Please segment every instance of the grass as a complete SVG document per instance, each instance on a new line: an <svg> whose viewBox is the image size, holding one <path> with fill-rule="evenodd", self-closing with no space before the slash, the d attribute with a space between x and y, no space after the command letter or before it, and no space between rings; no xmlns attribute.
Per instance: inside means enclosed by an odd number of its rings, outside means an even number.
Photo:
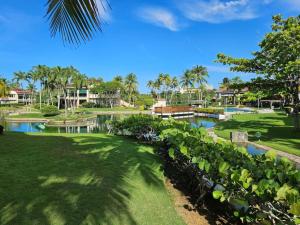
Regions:
<svg viewBox="0 0 300 225"><path fill-rule="evenodd" d="M52 116L45 116L41 113L27 113L23 114L15 115L8 116L8 118L22 119L47 119L56 121L73 120L78 120L86 118L94 117L93 115L89 114L70 114L66 116L65 115L64 113L58 114L60 115Z"/></svg>
<svg viewBox="0 0 300 225"><path fill-rule="evenodd" d="M144 111L137 108L118 107L113 107L115 108L80 108L76 110L79 112L85 111L90 112L118 112L135 111Z"/></svg>
<svg viewBox="0 0 300 225"><path fill-rule="evenodd" d="M275 149L293 154L300 156L300 133L295 131L293 127L293 118L282 113L278 112L279 113L261 114L245 114L233 115L233 118L231 120L218 123L215 129L216 134L227 139L231 138L230 137L230 132L238 130L247 131L249 135L249 140L271 147ZM258 142L257 138L255 136L256 131L262 133L261 141Z"/></svg>
<svg viewBox="0 0 300 225"><path fill-rule="evenodd" d="M177 215L170 197L164 186L164 178L160 167L161 165L151 146L143 146L126 139L100 134L59 134L34 134L8 133L0 138L0 224L41 224L62 225L82 224L145 225L184 225L182 219Z"/></svg>

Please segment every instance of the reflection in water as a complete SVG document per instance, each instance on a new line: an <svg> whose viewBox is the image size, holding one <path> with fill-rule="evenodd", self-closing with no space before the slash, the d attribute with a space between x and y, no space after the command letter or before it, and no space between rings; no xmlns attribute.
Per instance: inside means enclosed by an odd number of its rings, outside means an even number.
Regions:
<svg viewBox="0 0 300 225"><path fill-rule="evenodd" d="M4 126L6 131L21 132L33 132L68 133L96 133L107 132L107 128L106 121L116 120L124 118L129 115L116 114L118 115L100 115L95 119L89 121L88 125L83 126L81 125L54 127L46 126L46 129L42 129L38 126L42 123L19 122L2 122ZM193 118L182 119L191 123L193 127L200 127L211 128L215 126L216 123L217 122L211 119ZM1 124L1 120L0 123Z"/></svg>
<svg viewBox="0 0 300 225"><path fill-rule="evenodd" d="M203 119L205 118L196 117L193 117L189 118L181 119L187 121L191 123L192 127L198 128L199 127L203 127L208 128L206 129L213 128L216 124L216 120L207 118Z"/></svg>
<svg viewBox="0 0 300 225"><path fill-rule="evenodd" d="M120 119L124 118L126 115L101 115L96 118L92 120L89 120L88 125L82 125L62 126L58 127L46 126L46 129L42 129L38 126L42 123L22 122L8 122L0 121L0 124L4 125L6 131L21 132L38 132L59 133L96 133L107 132L106 120L107 121L108 121Z"/></svg>
<svg viewBox="0 0 300 225"><path fill-rule="evenodd" d="M95 119L90 121L88 126L74 126L52 127L47 127L47 125L45 130L39 128L40 123L20 122L22 123L8 122L4 122L4 114L0 115L0 125L4 125L6 131L21 132L37 132L60 133L102 133L107 131L106 121L116 120L125 118L128 115L100 115ZM216 125L217 121L213 119L196 117L192 118L179 119L190 122L193 127L199 127L212 128ZM265 153L265 150L260 149L250 144L245 145L245 146L250 154L255 155L259 155Z"/></svg>

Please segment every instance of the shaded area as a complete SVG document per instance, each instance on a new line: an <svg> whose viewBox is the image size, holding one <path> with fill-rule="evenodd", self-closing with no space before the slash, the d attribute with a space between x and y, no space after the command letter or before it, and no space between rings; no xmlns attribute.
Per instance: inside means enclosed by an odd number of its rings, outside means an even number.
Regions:
<svg viewBox="0 0 300 225"><path fill-rule="evenodd" d="M153 153L151 147L141 146L129 140L100 134L84 134L78 135L66 134L58 136L54 134L40 134L30 135L18 133L8 133L0 138L0 224L111 224L115 225L160 224L184 224L177 214L165 189L158 159Z"/></svg>
<svg viewBox="0 0 300 225"><path fill-rule="evenodd" d="M206 225L206 224L213 225L241 225L240 221L236 218L232 216L232 212L229 205L225 203L221 203L217 200L213 199L211 192L208 192L200 202L198 197L203 194L202 190L196 188L198 182L193 170L187 166L184 168L177 165L178 162L171 159L163 148L162 148L157 151L164 160L164 166L165 176L169 178L168 185L173 187L185 195L180 199L174 202L180 202L185 204L181 206L185 209L181 209L177 206L178 210L189 223L191 225L201 224Z"/></svg>
<svg viewBox="0 0 300 225"><path fill-rule="evenodd" d="M300 155L300 133L295 131L293 127L293 118L282 113L273 113L271 114L248 114L234 115L231 120L218 123L215 129L216 133L220 136L229 139L230 137L230 132L236 130L247 131L249 135L249 140L257 142L258 140L255 136L255 132L260 132L262 135L260 139L260 143L274 148L275 149L287 152L296 155Z"/></svg>

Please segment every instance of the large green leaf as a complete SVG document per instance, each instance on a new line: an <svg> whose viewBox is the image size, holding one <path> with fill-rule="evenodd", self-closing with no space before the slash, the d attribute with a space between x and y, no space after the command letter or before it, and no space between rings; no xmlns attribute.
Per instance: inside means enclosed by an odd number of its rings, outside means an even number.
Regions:
<svg viewBox="0 0 300 225"><path fill-rule="evenodd" d="M85 42L89 40L93 37L95 31L101 30L102 21L103 17L103 13L110 8L106 0L48 0L47 5L47 16L50 21L50 25L51 35L54 36L59 33L63 41L67 43L76 44L80 44L82 41ZM96 4L100 2L100 5Z"/></svg>
<svg viewBox="0 0 300 225"><path fill-rule="evenodd" d="M219 190L215 190L214 192L213 190L213 198L216 199L220 199L222 197L223 193L223 192Z"/></svg>

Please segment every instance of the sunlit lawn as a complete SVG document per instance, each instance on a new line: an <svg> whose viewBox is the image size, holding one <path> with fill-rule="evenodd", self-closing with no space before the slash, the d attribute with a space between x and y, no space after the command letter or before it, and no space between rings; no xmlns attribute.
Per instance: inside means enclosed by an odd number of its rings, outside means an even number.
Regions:
<svg viewBox="0 0 300 225"><path fill-rule="evenodd" d="M76 135L68 134L26 134L8 133L0 138L0 224L43 224L96 224L119 225L136 225L140 224L155 225L169 225L183 224L181 218L177 215L170 197L164 186L163 176L158 158L154 155L152 147L139 145L126 139L99 134L84 134Z"/></svg>
<svg viewBox="0 0 300 225"><path fill-rule="evenodd" d="M293 125L293 118L282 113L271 113L269 114L246 114L234 115L232 120L220 122L215 129L216 133L220 136L229 139L230 137L230 132L234 130L248 131L249 135L249 139L252 141L258 142L258 140L255 136L256 131L262 134L261 140L259 143L273 148L279 150L294 154L300 156L300 132L295 132Z"/></svg>

